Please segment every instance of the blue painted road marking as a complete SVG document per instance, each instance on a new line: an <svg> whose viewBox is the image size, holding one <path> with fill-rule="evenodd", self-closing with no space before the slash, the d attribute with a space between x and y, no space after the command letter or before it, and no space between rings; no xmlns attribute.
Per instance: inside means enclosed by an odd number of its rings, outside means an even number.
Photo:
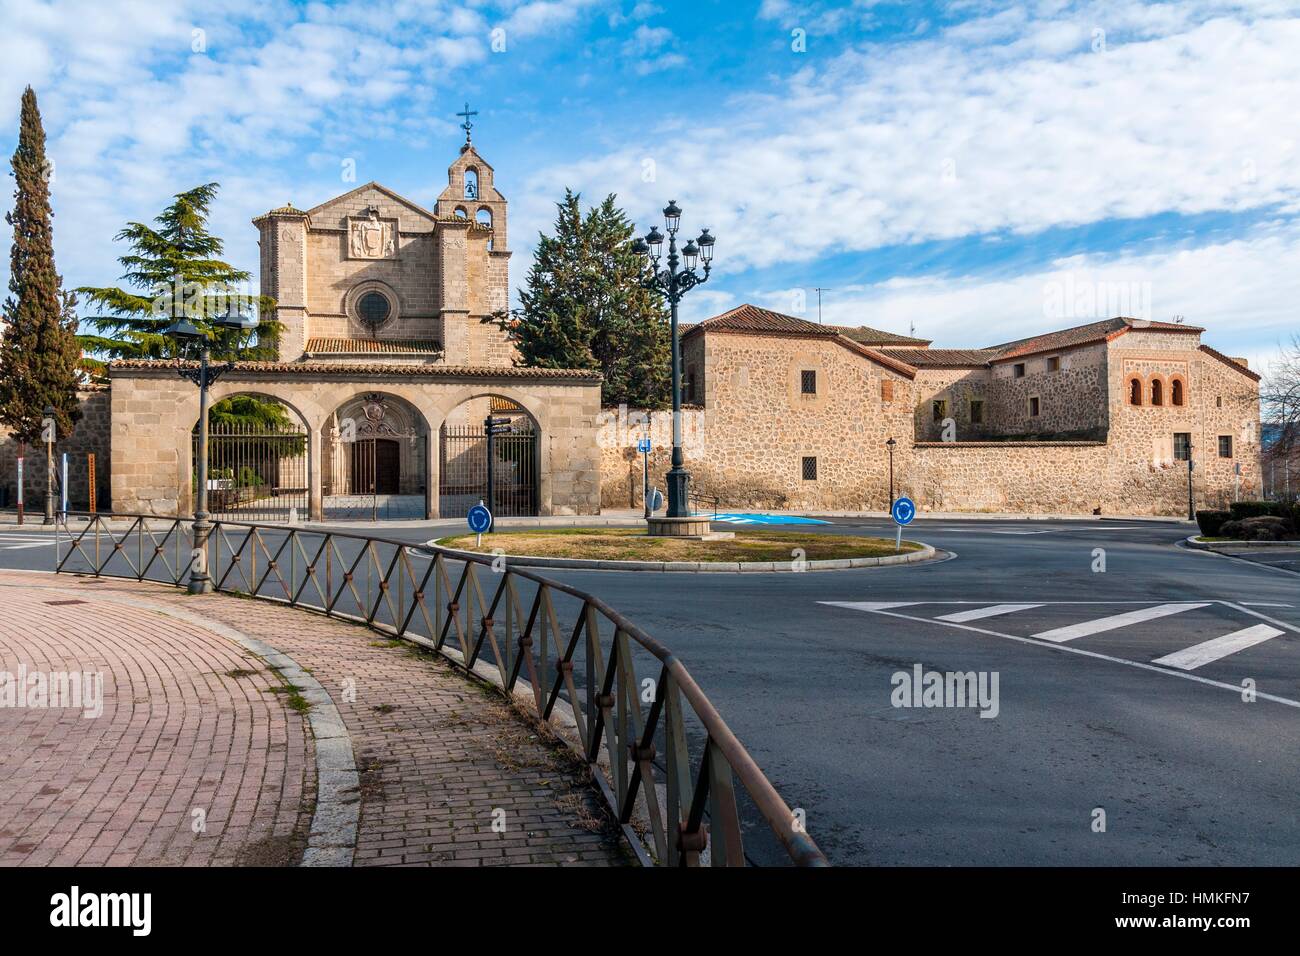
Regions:
<svg viewBox="0 0 1300 956"><path fill-rule="evenodd" d="M726 513L715 516L711 520L735 524L780 525L791 524L795 525L822 524L830 524L828 521L793 515L742 513Z"/></svg>

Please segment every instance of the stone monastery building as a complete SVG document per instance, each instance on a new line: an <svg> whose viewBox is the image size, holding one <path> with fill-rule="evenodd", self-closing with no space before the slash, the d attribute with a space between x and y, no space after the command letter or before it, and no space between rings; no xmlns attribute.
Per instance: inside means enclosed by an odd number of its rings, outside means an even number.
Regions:
<svg viewBox="0 0 1300 956"><path fill-rule="evenodd" d="M740 505L835 510L887 507L891 439L896 490L911 494L923 510L1062 511L1079 513L1186 514L1189 458L1194 460L1193 491L1199 507L1259 494L1259 377L1241 361L1201 343L1203 329L1181 324L1114 318L979 349L934 349L929 342L864 327L826 326L745 304L690 328L682 336L693 453L686 453L696 489L717 496L731 508ZM639 473L627 477L627 456L605 451L606 504L623 503L625 487L639 483ZM627 431L642 427L634 415Z"/></svg>

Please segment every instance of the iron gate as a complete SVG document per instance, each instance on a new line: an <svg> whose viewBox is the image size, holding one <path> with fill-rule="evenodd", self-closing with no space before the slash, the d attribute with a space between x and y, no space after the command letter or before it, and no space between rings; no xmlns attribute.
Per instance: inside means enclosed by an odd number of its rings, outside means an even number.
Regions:
<svg viewBox="0 0 1300 956"><path fill-rule="evenodd" d="M441 517L464 517L480 498L487 502L487 463L488 437L485 425L473 424L464 426L443 426L440 435L439 513ZM494 516L532 516L538 514L538 435L530 419L518 418L513 421L511 433L493 436L493 494L489 507Z"/></svg>
<svg viewBox="0 0 1300 956"><path fill-rule="evenodd" d="M208 473L208 510L214 516L247 521L288 521L294 514L300 521L308 516L308 434L295 424L221 422L209 424ZM199 439L194 434L192 491L197 508Z"/></svg>

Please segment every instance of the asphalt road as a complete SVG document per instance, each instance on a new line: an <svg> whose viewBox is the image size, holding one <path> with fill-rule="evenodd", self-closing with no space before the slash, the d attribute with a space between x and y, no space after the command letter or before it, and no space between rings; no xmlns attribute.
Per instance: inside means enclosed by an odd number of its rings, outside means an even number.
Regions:
<svg viewBox="0 0 1300 956"><path fill-rule="evenodd" d="M546 572L597 594L675 650L788 802L806 812L808 829L835 863L882 865L1295 865L1300 849L1300 576L1275 567L1176 548L1188 527L1168 523L919 519L908 535L954 553L953 560L906 567L777 574L642 574L622 572ZM900 674L911 678L918 664L923 672L970 673L997 680L996 716L982 717L980 706L898 707ZM53 550L39 532L0 531L0 567L49 567ZM833 530L886 534L887 522L842 518ZM750 846L757 862L779 862L774 848L757 839ZM387 534L414 542L429 536L409 529ZM1284 554L1268 561L1284 568Z"/></svg>

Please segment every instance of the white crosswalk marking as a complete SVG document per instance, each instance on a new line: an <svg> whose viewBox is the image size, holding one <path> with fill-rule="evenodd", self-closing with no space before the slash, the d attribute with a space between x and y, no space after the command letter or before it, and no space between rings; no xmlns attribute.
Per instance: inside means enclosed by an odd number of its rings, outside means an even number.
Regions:
<svg viewBox="0 0 1300 956"><path fill-rule="evenodd" d="M1155 606L1104 617L1038 633L1032 636L1038 639L1054 642L1066 642L1077 638L1108 631L1187 611L1206 607L1210 604L1206 603L1174 603Z"/></svg>
<svg viewBox="0 0 1300 956"><path fill-rule="evenodd" d="M864 611L876 611L894 608L915 606L916 602L818 602L826 605Z"/></svg>
<svg viewBox="0 0 1300 956"><path fill-rule="evenodd" d="M1017 611L1032 609L1041 607L1041 604L1000 604L939 616L936 620L956 623L960 623L1013 613Z"/></svg>
<svg viewBox="0 0 1300 956"><path fill-rule="evenodd" d="M1177 652L1156 659L1151 663L1187 670L1191 670L1284 634L1281 630L1262 623L1198 644Z"/></svg>

